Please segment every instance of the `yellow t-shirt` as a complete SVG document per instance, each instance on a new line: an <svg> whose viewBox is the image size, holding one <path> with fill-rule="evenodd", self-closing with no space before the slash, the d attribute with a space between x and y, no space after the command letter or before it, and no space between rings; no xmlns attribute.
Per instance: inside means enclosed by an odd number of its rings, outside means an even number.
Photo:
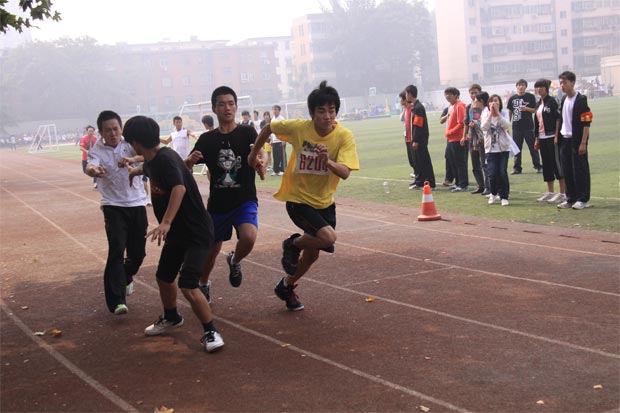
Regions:
<svg viewBox="0 0 620 413"><path fill-rule="evenodd" d="M320 137L317 133L311 120L284 120L270 123L271 129L281 140L291 144L293 149L279 189L274 196L277 200L306 204L318 209L324 209L334 203L334 195L340 178L328 170L327 165L319 163L318 156L313 150L318 143L327 146L329 158L337 162L345 165L352 170L359 170L359 163L353 133L336 122L334 130L325 137Z"/></svg>

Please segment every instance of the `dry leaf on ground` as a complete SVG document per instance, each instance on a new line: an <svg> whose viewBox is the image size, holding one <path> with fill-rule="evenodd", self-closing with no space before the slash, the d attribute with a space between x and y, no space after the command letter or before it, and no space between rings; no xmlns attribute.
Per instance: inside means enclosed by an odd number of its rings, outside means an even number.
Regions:
<svg viewBox="0 0 620 413"><path fill-rule="evenodd" d="M429 412L430 410L431 409L425 406L421 405L419 407L418 405L418 410L422 412Z"/></svg>
<svg viewBox="0 0 620 413"><path fill-rule="evenodd" d="M172 408L168 408L164 406L160 406L155 408L154 413L174 413L174 409Z"/></svg>
<svg viewBox="0 0 620 413"><path fill-rule="evenodd" d="M50 333L52 337L58 337L62 335L62 331L58 329L54 328L50 330Z"/></svg>
<svg viewBox="0 0 620 413"><path fill-rule="evenodd" d="M375 298L373 297L367 297L365 300L365 301L370 303L375 301Z"/></svg>

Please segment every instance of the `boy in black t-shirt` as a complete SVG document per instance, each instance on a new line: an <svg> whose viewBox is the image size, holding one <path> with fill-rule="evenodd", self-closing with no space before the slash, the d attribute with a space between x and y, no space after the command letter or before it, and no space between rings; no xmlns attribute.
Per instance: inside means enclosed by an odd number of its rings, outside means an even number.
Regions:
<svg viewBox="0 0 620 413"><path fill-rule="evenodd" d="M538 152L534 147L535 140L534 135L534 124L532 114L535 113L536 103L536 99L534 95L526 92L527 84L527 80L521 79L516 82L517 93L509 98L507 105L512 122L512 129L513 139L521 151L514 156L514 164L512 174L522 174L522 150L524 139L528 147L536 173L542 173L542 168Z"/></svg>
<svg viewBox="0 0 620 413"><path fill-rule="evenodd" d="M210 252L204 267L199 287L207 299L210 300L210 288L209 277L224 241L231 240L234 227L238 240L234 250L227 255L227 263L229 267L229 282L234 287L239 287L242 281L241 262L252 250L258 233L258 208L255 183L256 170L248 165L247 159L258 134L254 128L240 125L235 122L235 116L237 109L237 96L231 88L222 86L215 89L212 94L212 107L218 119L219 127L201 135L185 162L190 171L196 162L206 164L211 175L210 182L210 191L207 209L213 221L215 230L215 243ZM260 161L257 169L261 178L264 178L265 166Z"/></svg>
<svg viewBox="0 0 620 413"><path fill-rule="evenodd" d="M213 224L205 208L197 185L192 175L176 152L171 149L159 147L159 126L153 119L137 115L126 122L123 132L126 141L131 144L137 154L142 155L145 160L144 164L130 171L130 179L134 176L143 173L150 178L153 207L159 226L147 233L146 238L151 237L151 241L164 242L156 274L157 281L165 314L144 330L147 336L159 335L169 330L183 325L184 319L177 311L176 305L177 289L173 282L179 274L178 285L186 299L190 302L192 309L203 326L204 334L201 340L207 352L216 351L224 345L222 338L215 328L209 304L198 288L198 281L213 239Z"/></svg>

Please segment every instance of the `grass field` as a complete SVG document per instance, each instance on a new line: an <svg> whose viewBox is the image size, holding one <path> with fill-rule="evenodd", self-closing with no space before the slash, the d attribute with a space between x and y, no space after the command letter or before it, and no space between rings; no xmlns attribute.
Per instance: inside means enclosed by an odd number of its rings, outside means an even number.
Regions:
<svg viewBox="0 0 620 413"><path fill-rule="evenodd" d="M509 176L511 191L510 206L487 205L485 197L463 193L452 193L439 185L443 181L445 168L444 153L445 145L444 126L438 123L438 113L429 114L430 132L430 151L438 187L432 194L439 213L446 212L504 220L565 227L579 227L620 233L620 141L618 132L620 124L620 97L591 100L590 105L594 118L590 131L589 158L592 179L591 208L579 211L571 210L558 210L554 205L534 201L547 189L542 177L533 170L529 153L526 148L523 158L523 174ZM419 212L421 201L421 192L408 190L410 168L407 161L403 135L403 126L397 117L343 122L355 134L361 170L353 173L348 180L341 182L337 196L389 204L409 206ZM79 160L80 155L76 145L62 146L60 152L40 154L50 156ZM268 176L265 181L257 181L257 186L277 188L281 178ZM389 184L389 194L384 191L384 182ZM475 182L470 171L470 185ZM509 160L509 171L512 167L512 160ZM471 171L471 162L468 166Z"/></svg>

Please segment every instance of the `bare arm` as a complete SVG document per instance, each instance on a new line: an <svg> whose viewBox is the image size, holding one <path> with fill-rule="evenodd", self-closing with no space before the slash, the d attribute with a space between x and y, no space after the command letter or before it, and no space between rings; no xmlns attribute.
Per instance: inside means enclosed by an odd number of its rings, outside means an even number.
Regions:
<svg viewBox="0 0 620 413"><path fill-rule="evenodd" d="M326 146L322 144L318 144L315 149L315 151L318 155L320 161L326 163L327 169L343 180L346 180L349 176L351 171L349 167L345 165L332 160L329 158L328 151Z"/></svg>
<svg viewBox="0 0 620 413"><path fill-rule="evenodd" d="M172 137L171 135L167 138L160 138L160 143L167 144L165 145L169 144L172 140Z"/></svg>

